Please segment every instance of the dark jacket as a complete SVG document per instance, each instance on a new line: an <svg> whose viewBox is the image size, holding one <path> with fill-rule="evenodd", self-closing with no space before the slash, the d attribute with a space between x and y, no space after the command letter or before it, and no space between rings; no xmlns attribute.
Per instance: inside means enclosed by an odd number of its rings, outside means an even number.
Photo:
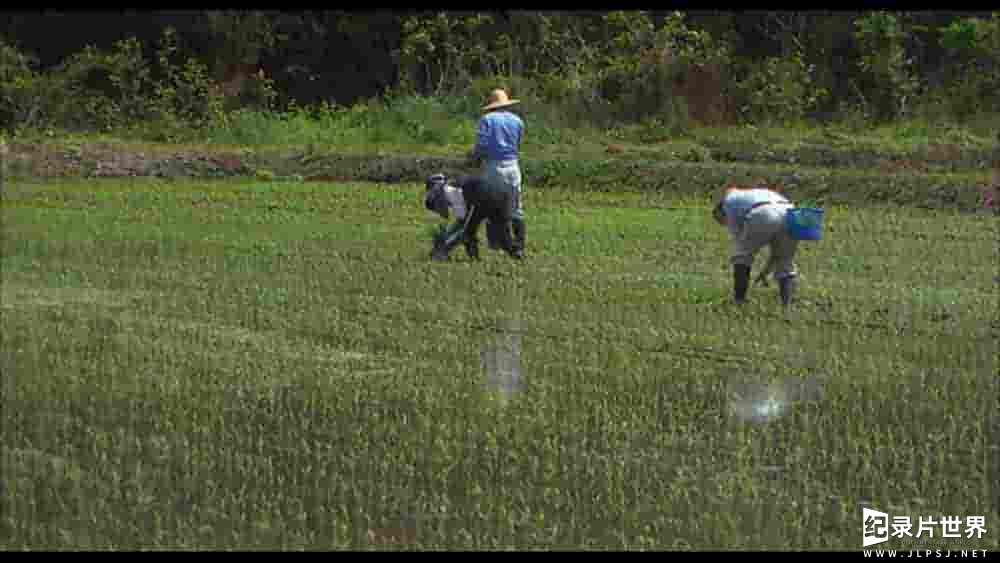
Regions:
<svg viewBox="0 0 1000 563"><path fill-rule="evenodd" d="M492 190L478 176L464 176L457 181L455 185L462 192L466 208L466 216L464 221L457 221L443 232L435 244L436 251L440 250L446 256L455 245L464 240L468 256L478 259L478 246L477 233L480 223L487 221L496 225L500 240L499 245L509 253L514 254L513 243L510 238L510 227L512 212L510 194L504 191ZM443 199L443 191L440 198L431 198L427 205L429 209L441 206L439 199Z"/></svg>

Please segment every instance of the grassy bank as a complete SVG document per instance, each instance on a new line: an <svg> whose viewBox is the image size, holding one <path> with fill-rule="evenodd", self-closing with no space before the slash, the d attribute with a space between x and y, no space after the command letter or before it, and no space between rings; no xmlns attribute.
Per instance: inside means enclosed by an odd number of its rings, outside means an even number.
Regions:
<svg viewBox="0 0 1000 563"><path fill-rule="evenodd" d="M802 180L791 192L792 197L825 205L885 203L908 206L972 210L981 206L981 187L987 183L998 155L995 135L1000 126L996 116L981 116L966 123L913 120L880 126L848 121L823 125L712 128L669 126L655 122L606 129L570 128L553 106L526 103L522 109L528 125L522 161L526 185L532 189L563 188L639 192L665 192L677 197L700 196L727 183L767 178L782 181L793 174ZM9 153L4 159L5 179L12 181L44 176L254 177L260 180L363 181L386 183L417 182L438 171L454 174L472 171L463 158L472 145L478 102L468 96L451 98L397 97L347 107L295 109L282 114L236 111L225 121L199 130L170 128L152 122L103 134L78 134L55 131L23 131L8 139Z"/></svg>
<svg viewBox="0 0 1000 563"><path fill-rule="evenodd" d="M578 123L570 124L562 117L558 106L528 101L519 109L527 121L524 154L536 158L593 157L610 152L617 158L654 158L699 161L738 162L806 166L897 169L949 172L985 170L997 145L1000 115L986 114L960 121L917 118L881 125L858 120L766 126L699 127L693 123L666 123L653 120L601 130ZM102 134L77 135L63 131L20 131L16 140L33 145L50 141L84 144L101 140L128 141L134 146L162 143L211 148L308 148L315 151L361 154L391 153L437 155L464 155L472 145L479 101L467 96L440 98L412 96L374 100L349 107L294 108L281 114L245 110L232 113L224 120L196 130L152 121Z"/></svg>
<svg viewBox="0 0 1000 563"><path fill-rule="evenodd" d="M566 189L581 192L591 191L667 195L673 197L703 197L733 182L749 183L765 177L783 183L796 176L799 184L787 187L787 193L798 201L829 205L856 205L889 204L908 207L977 211L982 205L982 189L990 179L988 171L931 172L908 169L888 171L841 166L807 167L801 165L708 161L694 162L666 155L648 154L643 158L624 158L614 155L581 152L561 157L526 156L522 162L526 190ZM45 145L14 142L5 166L7 183L14 184L40 177L80 177L85 178L150 176L173 179L247 177L262 181L296 182L363 181L391 184L422 181L435 172L452 175L475 172L460 156L410 153L356 153L326 150L320 147L215 147L100 141L54 141Z"/></svg>

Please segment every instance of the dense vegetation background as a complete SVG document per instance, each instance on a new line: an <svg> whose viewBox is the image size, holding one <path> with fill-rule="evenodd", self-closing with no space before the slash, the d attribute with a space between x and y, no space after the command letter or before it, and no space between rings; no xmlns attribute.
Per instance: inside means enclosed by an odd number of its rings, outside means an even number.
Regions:
<svg viewBox="0 0 1000 563"><path fill-rule="evenodd" d="M447 138L458 120L474 115L486 91L499 83L530 104L534 132L579 129L607 130L629 124L641 125L647 137L682 134L697 125L798 124L830 121L964 123L985 133L1000 129L1000 12L698 11L607 11L395 12L312 11L124 12L71 11L38 13L12 12L0 17L0 129L12 135L30 130L99 131L176 141L198 130L260 126L261 120L334 115L362 122L389 106L404 104L408 110L395 113L394 130L428 143Z"/></svg>

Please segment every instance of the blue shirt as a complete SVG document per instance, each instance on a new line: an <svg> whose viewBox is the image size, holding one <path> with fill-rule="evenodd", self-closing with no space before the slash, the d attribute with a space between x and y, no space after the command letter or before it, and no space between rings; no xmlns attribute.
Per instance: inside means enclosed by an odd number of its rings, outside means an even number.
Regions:
<svg viewBox="0 0 1000 563"><path fill-rule="evenodd" d="M485 114L478 122L477 139L474 150L475 154L487 161L517 160L523 135L524 125L520 117L510 111L496 111Z"/></svg>
<svg viewBox="0 0 1000 563"><path fill-rule="evenodd" d="M775 191L759 188L753 189L735 189L727 193L723 201L723 207L730 232L733 236L738 236L741 227L746 215L755 204L766 202L789 202L786 198Z"/></svg>

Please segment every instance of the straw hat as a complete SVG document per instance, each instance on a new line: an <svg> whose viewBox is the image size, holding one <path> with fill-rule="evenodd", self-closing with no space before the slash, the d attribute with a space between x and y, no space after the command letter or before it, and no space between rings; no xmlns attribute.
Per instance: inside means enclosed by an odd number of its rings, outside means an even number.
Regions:
<svg viewBox="0 0 1000 563"><path fill-rule="evenodd" d="M521 101L515 99L513 100L509 99L508 94L502 89L495 89L490 94L487 101L487 105L483 106L482 111L488 111L499 108L513 105L518 103Z"/></svg>

